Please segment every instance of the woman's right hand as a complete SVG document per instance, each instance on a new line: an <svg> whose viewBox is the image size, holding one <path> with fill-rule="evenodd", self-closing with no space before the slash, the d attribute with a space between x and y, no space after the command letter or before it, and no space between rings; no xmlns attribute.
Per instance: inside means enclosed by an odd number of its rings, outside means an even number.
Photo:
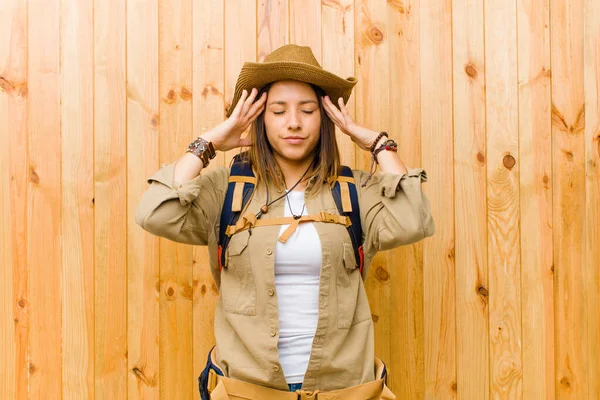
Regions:
<svg viewBox="0 0 600 400"><path fill-rule="evenodd" d="M242 134L259 115L264 110L267 97L266 91L255 103L254 100L258 93L257 89L253 88L250 95L244 90L230 117L212 129L204 133L201 137L206 140L213 143L215 150L222 151L227 151L239 147L248 146L252 145L250 138L241 138Z"/></svg>

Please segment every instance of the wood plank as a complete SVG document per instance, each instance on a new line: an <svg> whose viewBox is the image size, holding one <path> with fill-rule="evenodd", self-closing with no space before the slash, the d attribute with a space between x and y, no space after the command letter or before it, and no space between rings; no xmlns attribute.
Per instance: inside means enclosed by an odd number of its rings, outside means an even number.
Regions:
<svg viewBox="0 0 600 400"><path fill-rule="evenodd" d="M557 399L576 398L585 398L586 379L585 375L586 351L583 337L585 329L585 286L583 270L585 259L585 237L584 230L586 226L585 171L585 115L583 49L583 0L561 1L550 1L552 87L553 210L554 279L555 323L555 353L556 357L555 382Z"/></svg>
<svg viewBox="0 0 600 400"><path fill-rule="evenodd" d="M389 59L388 46L387 7L385 1L375 1L361 0L355 2L355 67L357 82L354 93L356 97L356 113L355 120L358 124L374 130L382 130L390 124L389 85ZM369 300L375 331L375 354L388 364L392 357L390 348L392 339L391 324L394 317L393 306L390 302L391 292L395 290L390 279L390 268L395 267L388 264L387 253L380 253L372 260L368 273L368 277L365 281L365 287ZM368 171L371 163L370 153L359 150L356 154L356 167Z"/></svg>
<svg viewBox="0 0 600 400"><path fill-rule="evenodd" d="M584 88L585 110L585 173L586 179L585 252L586 258L583 264L582 277L585 287L583 295L586 300L584 319L587 323L582 352L586 358L584 367L586 372L584 393L586 398L600 398L600 219L600 163L600 2L593 0L585 0L584 5L585 14L584 53Z"/></svg>
<svg viewBox="0 0 600 400"><path fill-rule="evenodd" d="M264 61L264 57L276 49L288 43L289 43L289 19L288 0L259 0L257 3L258 22L257 31L257 51L258 49L257 59L260 63Z"/></svg>
<svg viewBox="0 0 600 400"><path fill-rule="evenodd" d="M61 72L62 167L61 172L62 196L60 201L62 208L62 260L61 279L62 333L63 346L62 359L62 394L64 398L94 399L94 215L93 154L94 150L93 111L94 100L93 77L94 49L93 44L93 0L74 3L60 2Z"/></svg>
<svg viewBox="0 0 600 400"><path fill-rule="evenodd" d="M487 256L487 212L485 199L487 177L485 115L485 66L484 43L484 2L480 0L460 0L453 2L452 18L454 107L453 111L454 127L454 168L456 295L456 334L457 394L459 398L489 399L489 372L489 282Z"/></svg>
<svg viewBox="0 0 600 400"><path fill-rule="evenodd" d="M321 42L322 44L321 0L289 0L289 17L290 43L311 47L314 55L318 62L322 65L322 51Z"/></svg>
<svg viewBox="0 0 600 400"><path fill-rule="evenodd" d="M485 55L487 154L488 166L487 172L488 246L490 335L490 398L522 399L522 372L521 281L519 215L519 175L520 167L518 125L517 48L516 4L498 0L488 0L484 3L485 17Z"/></svg>
<svg viewBox="0 0 600 400"><path fill-rule="evenodd" d="M398 155L408 167L422 167L421 126L420 19L420 9L418 1L387 1L389 53L390 119L388 127L384 127L399 144ZM424 390L423 283L423 243L419 242L409 246L403 246L389 252L387 260L389 267L391 285L394 289L390 294L390 307L395 311L390 327L394 333L390 346L391 357L388 364L391 373L389 383L397 398L422 398Z"/></svg>
<svg viewBox="0 0 600 400"><path fill-rule="evenodd" d="M127 227L127 210L122 201L127 198L127 166L126 41L126 3L119 0L111 0L104 2L96 2L94 8L95 61L94 68L94 164L95 244L95 394L97 399L124 399L127 395Z"/></svg>
<svg viewBox="0 0 600 400"><path fill-rule="evenodd" d="M0 386L0 398L6 399L27 398L28 378L27 347L28 343L29 309L27 257L27 136L28 132L27 107L27 6L25 2L11 0L0 3L0 222L0 288L1 293L0 300L0 339L3 343L0 347L0 374L4 383Z"/></svg>
<svg viewBox="0 0 600 400"><path fill-rule="evenodd" d="M159 91L160 95L159 112L160 118L159 131L160 163L171 163L181 157L192 140L189 134L192 128L192 35L189 34L192 28L192 0L169 0L159 2ZM181 244L162 238L160 238L160 338L159 342L160 360L160 398L192 399L195 386L192 367L193 350L192 345L192 246Z"/></svg>
<svg viewBox="0 0 600 400"><path fill-rule="evenodd" d="M431 209L435 210L436 234L423 242L424 330L424 365L425 397L455 397L457 385L455 343L456 308L454 206L452 107L452 1L427 0L421 3L420 45L421 91L421 140L423 149L428 149L422 156L422 165L435 182L445 182L438 185L427 185L423 187L430 201Z"/></svg>
<svg viewBox="0 0 600 400"><path fill-rule="evenodd" d="M133 399L141 398L146 399L159 398L159 288L159 238L142 230L131 217L135 214L135 210L141 196L148 188L147 178L159 168L158 127L160 123L158 97L158 2L150 0L128 0L127 5L127 154L128 188L127 194L128 291L128 398Z"/></svg>
<svg viewBox="0 0 600 400"><path fill-rule="evenodd" d="M354 76L354 0L323 0L321 21L322 27L322 67L328 71L332 72L343 78ZM356 147L348 135L344 135L336 125L336 137L340 153L342 164L355 168ZM352 116L355 114L356 95L354 91L346 105Z"/></svg>
<svg viewBox="0 0 600 400"><path fill-rule="evenodd" d="M244 62L255 62L257 59L256 51L257 47L257 34L256 17L257 13L255 1L237 0L227 0L224 12L225 14L225 48L225 108L228 109L232 101L236 82ZM229 164L234 155L239 153L241 149L234 149L226 152L226 157L225 166ZM251 19L246 16L253 16Z"/></svg>
<svg viewBox="0 0 600 400"><path fill-rule="evenodd" d="M549 3L542 0L519 0L517 4L518 57L519 151L521 160L520 179L520 225L524 228L521 241L522 288L526 288L522 293L522 322L523 398L554 398L554 298L552 262L552 184L551 96Z"/></svg>
<svg viewBox="0 0 600 400"><path fill-rule="evenodd" d="M60 62L60 2L56 0L35 0L28 3L28 25L29 29L28 64L29 131L28 144L28 215L27 241L29 272L30 329L29 340L29 397L34 398L61 398L62 393L61 320L61 262L62 258L61 227L61 123Z"/></svg>
<svg viewBox="0 0 600 400"><path fill-rule="evenodd" d="M224 62L224 12L225 4L224 0L204 0L194 2L193 13L193 94L193 135L189 139L199 136L207 130L223 122L225 109L224 88L225 81ZM206 246L194 246L193 251L193 375L194 383L206 364L208 351L215 345L214 330L214 316L218 293L210 269L209 254ZM206 170L225 165L225 153L219 152L209 165ZM199 392L195 387L194 398L199 400Z"/></svg>

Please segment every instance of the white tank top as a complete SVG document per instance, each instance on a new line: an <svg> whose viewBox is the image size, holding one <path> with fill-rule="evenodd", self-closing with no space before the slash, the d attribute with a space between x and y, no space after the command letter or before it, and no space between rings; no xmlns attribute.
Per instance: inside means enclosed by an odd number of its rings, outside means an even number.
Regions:
<svg viewBox="0 0 600 400"><path fill-rule="evenodd" d="M278 301L280 334L278 343L279 359L288 384L302 382L307 368L318 320L318 308L320 273L322 263L321 244L318 234L312 222L303 222L284 244L277 240L275 255L275 279ZM290 206L296 216L300 214L304 204L304 192L291 191L285 199L285 211L284 216L292 216ZM280 234L289 226L284 224L280 229ZM302 215L309 215L306 207Z"/></svg>

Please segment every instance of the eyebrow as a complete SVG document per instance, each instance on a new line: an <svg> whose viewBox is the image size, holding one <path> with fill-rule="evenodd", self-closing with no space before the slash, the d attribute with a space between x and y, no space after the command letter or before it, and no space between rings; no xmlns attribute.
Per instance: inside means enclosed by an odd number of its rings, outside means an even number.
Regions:
<svg viewBox="0 0 600 400"><path fill-rule="evenodd" d="M302 100L298 102L301 105L309 103L313 103L318 104L318 102L314 100ZM268 105L278 104L279 105L285 105L288 103L284 101L272 101L274 102L270 102Z"/></svg>

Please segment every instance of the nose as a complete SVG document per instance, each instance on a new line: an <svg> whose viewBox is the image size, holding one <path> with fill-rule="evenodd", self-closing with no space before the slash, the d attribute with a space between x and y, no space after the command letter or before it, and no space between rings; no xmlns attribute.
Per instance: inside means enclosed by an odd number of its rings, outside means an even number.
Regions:
<svg viewBox="0 0 600 400"><path fill-rule="evenodd" d="M297 130L301 128L301 122L297 111L296 111L291 110L289 114L288 127L289 130Z"/></svg>

